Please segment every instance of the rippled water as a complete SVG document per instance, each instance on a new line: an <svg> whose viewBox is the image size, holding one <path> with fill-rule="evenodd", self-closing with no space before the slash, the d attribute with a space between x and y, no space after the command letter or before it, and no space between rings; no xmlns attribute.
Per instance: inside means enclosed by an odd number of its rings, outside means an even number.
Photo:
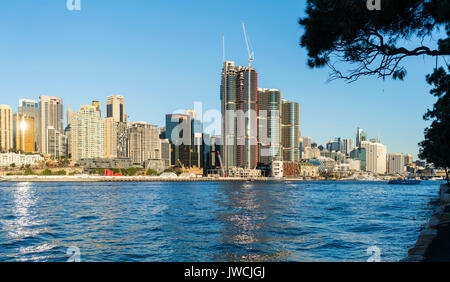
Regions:
<svg viewBox="0 0 450 282"><path fill-rule="evenodd" d="M375 246L381 249L381 261L396 261L406 256L408 250L415 242L420 231L433 212L438 195L439 182L426 182L413 186L399 186L373 182L296 182L262 183L258 182L226 183L222 182L136 183L13 183L2 182L0 188L0 261L68 261L67 248L74 246L80 249L81 261L364 261L368 260L367 248Z"/></svg>

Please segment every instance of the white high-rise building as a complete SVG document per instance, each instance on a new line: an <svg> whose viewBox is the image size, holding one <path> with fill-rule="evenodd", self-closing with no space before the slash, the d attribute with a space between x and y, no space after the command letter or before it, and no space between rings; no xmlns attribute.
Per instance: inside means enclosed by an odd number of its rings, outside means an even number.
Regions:
<svg viewBox="0 0 450 282"><path fill-rule="evenodd" d="M388 158L388 173L391 174L401 174L405 172L405 155L404 155L400 153L389 153Z"/></svg>
<svg viewBox="0 0 450 282"><path fill-rule="evenodd" d="M385 174L387 170L386 171L386 167L387 147L380 143L375 143L367 141L361 141L361 148L364 148L366 151L366 171L378 174Z"/></svg>
<svg viewBox="0 0 450 282"><path fill-rule="evenodd" d="M72 118L71 131L71 136L72 160L77 161L83 159L100 158L104 158L104 150L105 146L104 141L104 123L101 118L100 113L95 106L88 105L80 106L80 110L75 113Z"/></svg>

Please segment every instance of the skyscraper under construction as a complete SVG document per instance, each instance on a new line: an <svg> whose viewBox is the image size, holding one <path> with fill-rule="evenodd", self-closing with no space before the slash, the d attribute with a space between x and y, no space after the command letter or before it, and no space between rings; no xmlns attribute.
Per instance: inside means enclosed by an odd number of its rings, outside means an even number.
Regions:
<svg viewBox="0 0 450 282"><path fill-rule="evenodd" d="M225 61L224 64L221 77L221 91L220 95L222 104L222 120L223 152L222 151L224 169L238 168L255 169L258 162L258 148L257 144L258 128L258 108L257 104L258 100L258 81L257 72L249 67L237 66L231 61Z"/></svg>

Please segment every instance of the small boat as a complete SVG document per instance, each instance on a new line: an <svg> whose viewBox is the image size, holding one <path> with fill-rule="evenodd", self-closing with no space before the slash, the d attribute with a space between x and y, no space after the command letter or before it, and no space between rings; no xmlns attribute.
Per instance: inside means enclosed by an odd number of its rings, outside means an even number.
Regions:
<svg viewBox="0 0 450 282"><path fill-rule="evenodd" d="M410 179L394 179L396 180L391 180L388 182L389 184L402 185L413 185L420 184L421 181L420 180Z"/></svg>

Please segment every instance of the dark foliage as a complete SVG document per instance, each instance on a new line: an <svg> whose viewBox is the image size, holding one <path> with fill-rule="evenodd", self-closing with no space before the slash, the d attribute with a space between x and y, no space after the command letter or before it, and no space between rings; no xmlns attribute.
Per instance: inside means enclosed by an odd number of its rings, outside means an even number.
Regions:
<svg viewBox="0 0 450 282"><path fill-rule="evenodd" d="M384 78L390 76L396 79L403 79L406 74L406 70L400 63L403 59L413 56L426 55L433 56L450 55L450 0L381 0L382 6L380 11L368 11L366 0L308 0L307 17L299 20L300 25L306 30L301 38L301 46L308 49L308 65L313 68L327 66L331 67L332 73L330 79L342 78L352 82L362 76L373 75ZM422 43L437 36L439 29L444 36L437 40L437 48L433 48ZM355 67L348 71L340 71L339 62L350 63ZM419 45L411 47L406 43L413 38L418 38Z"/></svg>
<svg viewBox="0 0 450 282"><path fill-rule="evenodd" d="M433 74L427 76L427 82L434 87L430 92L430 93L438 98L432 110L430 110L424 115L424 119L432 121L431 126L425 129L425 140L420 143L420 152L419 157L426 160L430 163L434 163L435 167L446 169L447 181L449 183L450 154L450 67L448 67L449 73L443 68L436 69Z"/></svg>

